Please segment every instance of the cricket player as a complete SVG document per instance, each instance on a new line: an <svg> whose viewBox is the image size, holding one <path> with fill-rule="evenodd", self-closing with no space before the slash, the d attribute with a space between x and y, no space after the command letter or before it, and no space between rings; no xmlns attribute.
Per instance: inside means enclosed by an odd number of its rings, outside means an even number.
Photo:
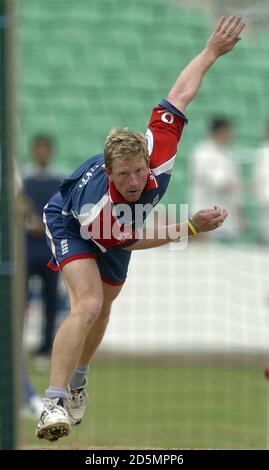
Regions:
<svg viewBox="0 0 269 470"><path fill-rule="evenodd" d="M143 231L143 223L149 212L162 197L167 189L183 128L188 123L185 113L186 107L197 94L204 76L219 57L231 51L240 39L240 35L245 25L239 16L222 17L201 53L191 61L181 73L165 99L153 108L145 138L142 134L124 129L113 129L107 137L103 153L89 159L61 184L59 192L50 199L44 210L44 220L48 241L53 255L49 265L52 269L61 271L69 293L71 312L58 331L53 345L50 384L46 392L46 399L36 431L38 437L53 441L70 433L71 426L80 422L86 410L88 399L86 388L89 362L101 341L105 332L113 302L119 294L125 281L132 251L156 247L172 241L168 225L164 237L159 238L157 228L149 239ZM190 219L176 226L179 240L183 229L191 236L216 229L227 218L227 211L215 207L200 210ZM136 211L142 207L147 207L145 211Z"/></svg>

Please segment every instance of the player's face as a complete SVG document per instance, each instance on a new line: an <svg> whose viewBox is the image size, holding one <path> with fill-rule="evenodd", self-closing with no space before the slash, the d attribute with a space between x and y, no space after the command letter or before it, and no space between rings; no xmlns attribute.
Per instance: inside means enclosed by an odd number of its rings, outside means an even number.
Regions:
<svg viewBox="0 0 269 470"><path fill-rule="evenodd" d="M231 144L233 139L233 135L232 128L230 127L224 127L220 129L219 130L216 134L216 139L219 145L224 146L230 145Z"/></svg>
<svg viewBox="0 0 269 470"><path fill-rule="evenodd" d="M149 171L149 168L147 163L143 157L138 157L131 161L125 160L125 161L118 158L114 160L112 165L112 169L107 171L109 178L114 184L116 188L125 199L129 202L136 202L140 197L146 185Z"/></svg>
<svg viewBox="0 0 269 470"><path fill-rule="evenodd" d="M42 167L46 167L49 165L52 155L52 149L50 145L45 141L41 141L37 142L33 148L33 157L35 161L38 165Z"/></svg>

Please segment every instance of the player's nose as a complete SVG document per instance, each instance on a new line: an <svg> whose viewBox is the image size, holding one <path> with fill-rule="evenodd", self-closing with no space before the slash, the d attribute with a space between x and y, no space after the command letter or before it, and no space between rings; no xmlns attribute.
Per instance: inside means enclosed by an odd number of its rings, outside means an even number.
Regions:
<svg viewBox="0 0 269 470"><path fill-rule="evenodd" d="M137 187L138 183L138 179L135 174L131 174L129 180L129 184L130 188L136 189L135 188Z"/></svg>

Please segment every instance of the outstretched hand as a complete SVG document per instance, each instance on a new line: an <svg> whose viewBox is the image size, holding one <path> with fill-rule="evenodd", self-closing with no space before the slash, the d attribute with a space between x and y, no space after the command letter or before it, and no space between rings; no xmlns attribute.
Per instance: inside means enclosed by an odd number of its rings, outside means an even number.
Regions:
<svg viewBox="0 0 269 470"><path fill-rule="evenodd" d="M226 209L222 210L216 206L212 209L203 209L197 212L192 218L193 223L197 226L200 232L206 232L214 230L218 228L225 220L228 215Z"/></svg>
<svg viewBox="0 0 269 470"><path fill-rule="evenodd" d="M227 53L231 51L234 47L240 40L240 35L244 28L245 24L240 17L236 16L230 16L228 17L222 16L214 32L210 37L207 43L206 49L216 57L216 58Z"/></svg>

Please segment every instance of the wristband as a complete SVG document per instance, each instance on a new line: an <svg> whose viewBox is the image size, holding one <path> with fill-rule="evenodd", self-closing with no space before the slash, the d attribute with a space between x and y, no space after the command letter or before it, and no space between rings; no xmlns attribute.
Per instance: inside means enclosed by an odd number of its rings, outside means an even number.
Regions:
<svg viewBox="0 0 269 470"><path fill-rule="evenodd" d="M191 217L188 221L188 226L194 237L195 236L198 234L199 230L197 226L197 225L194 224L192 220L192 219Z"/></svg>

